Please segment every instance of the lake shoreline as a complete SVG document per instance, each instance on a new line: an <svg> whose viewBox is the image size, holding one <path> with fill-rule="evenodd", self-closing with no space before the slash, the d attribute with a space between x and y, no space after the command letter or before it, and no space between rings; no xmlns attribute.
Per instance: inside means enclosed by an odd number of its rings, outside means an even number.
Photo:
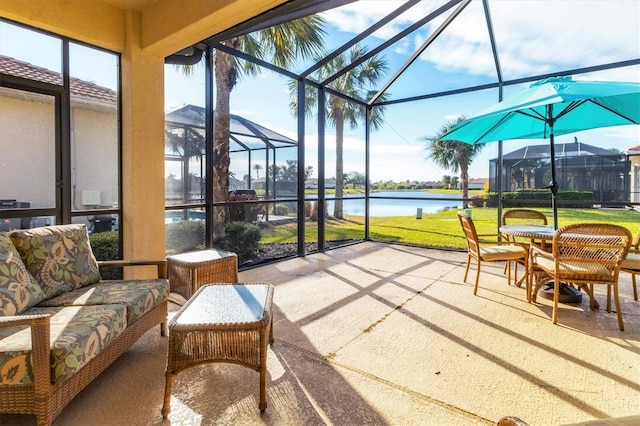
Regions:
<svg viewBox="0 0 640 426"><path fill-rule="evenodd" d="M462 207L461 195L457 190L455 194L447 194L443 193L435 194L430 193L422 191L381 191L370 194L374 197L369 199L369 214L372 216L381 216L386 217L419 215L439 212L452 209L458 209ZM361 198L364 194L355 194L345 194L343 201L343 215L365 216L365 199ZM333 213L335 201L331 200L327 200L327 209L330 215ZM357 198L353 200L349 200L349 198Z"/></svg>

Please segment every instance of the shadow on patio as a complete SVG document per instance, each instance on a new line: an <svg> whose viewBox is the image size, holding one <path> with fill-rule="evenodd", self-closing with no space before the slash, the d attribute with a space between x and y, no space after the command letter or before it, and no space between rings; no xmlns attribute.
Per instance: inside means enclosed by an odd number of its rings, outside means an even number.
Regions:
<svg viewBox="0 0 640 426"><path fill-rule="evenodd" d="M167 339L159 337L158 328L153 329L73 401L56 420L55 425L84 424L142 425L151 424L241 424L245 425L386 424L402 425L495 424L502 416L515 415L533 425L560 424L609 417L636 415L640 398L640 302L633 301L629 274L621 274L621 300L626 331L619 332L615 312L591 311L586 295L580 305L561 304L558 326L550 321L552 302L539 296L537 304L527 304L524 289L508 285L501 264L483 266L478 296L474 297L472 284L462 284L466 253L373 243L364 243L241 272L241 282L268 282L274 284L274 344L268 353L267 410L261 417L258 408L258 373L229 363L206 365L182 372L174 381L170 417L163 421L160 415L163 395ZM603 307L607 295L602 289L597 297ZM3 419L15 423L16 417Z"/></svg>

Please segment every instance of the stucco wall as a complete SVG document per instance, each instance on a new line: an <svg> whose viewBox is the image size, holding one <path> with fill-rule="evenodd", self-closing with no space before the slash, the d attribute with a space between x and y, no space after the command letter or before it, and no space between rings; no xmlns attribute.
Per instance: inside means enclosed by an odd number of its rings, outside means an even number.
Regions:
<svg viewBox="0 0 640 426"><path fill-rule="evenodd" d="M122 179L123 245L125 258L163 258L165 253L164 228L164 57L191 45L284 2L284 0L194 0L190 1L160 0L152 2L143 11L119 9L105 2L96 0L1 0L0 5L0 16L117 52L122 54Z"/></svg>
<svg viewBox="0 0 640 426"><path fill-rule="evenodd" d="M75 185L74 204L74 209L92 208L95 204L84 204L83 199L83 191L99 191L100 206L114 206L118 201L118 130L115 110L110 113L77 108L72 108L72 179Z"/></svg>
<svg viewBox="0 0 640 426"><path fill-rule="evenodd" d="M148 7L138 11L117 8L107 1L93 0L1 0L0 5L0 16L118 52L123 52L127 47L126 14L131 12L138 13L140 17L140 47L150 54L164 57L174 53L286 2L286 0L191 0L187 1L169 0L158 0L150 2Z"/></svg>
<svg viewBox="0 0 640 426"><path fill-rule="evenodd" d="M42 98L42 101L36 101L0 96L0 128L2 132L0 139L0 168L2 172L2 183L0 187L0 199L14 199L18 201L31 203L31 207L53 207L55 203L55 119L53 102L45 102L50 99Z"/></svg>
<svg viewBox="0 0 640 426"><path fill-rule="evenodd" d="M0 92L0 127L3 131L0 135L0 166L2 170L2 185L0 185L0 199L14 199L24 202L29 202L33 208L50 207L55 206L55 123L53 102L40 101L4 96L8 91ZM118 200L118 135L116 111L100 112L76 107L72 109L72 174L75 187L74 209L81 209L93 207L93 205L82 205L82 191L90 189L100 191L101 199L98 205L113 206Z"/></svg>
<svg viewBox="0 0 640 426"><path fill-rule="evenodd" d="M126 37L124 30L124 11L102 1L90 0L1 0L0 5L0 16L71 38L79 40L114 51L120 52L124 49Z"/></svg>

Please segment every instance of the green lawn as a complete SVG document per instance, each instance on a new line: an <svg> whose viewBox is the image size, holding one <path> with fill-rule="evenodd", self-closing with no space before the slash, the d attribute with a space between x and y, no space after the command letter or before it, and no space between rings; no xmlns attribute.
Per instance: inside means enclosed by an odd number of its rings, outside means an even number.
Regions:
<svg viewBox="0 0 640 426"><path fill-rule="evenodd" d="M413 217L372 217L370 223L370 235L373 240L422 246L458 249L466 249L466 244L457 215L457 209L426 215L420 220ZM581 209L561 208L558 212L559 226L583 222L603 222L617 224L627 227L634 236L640 231L640 212L618 209ZM339 240L359 240L364 238L364 216L349 216L342 220L327 220L326 225L326 241ZM498 228L497 208L472 208L472 217L479 234L497 233ZM263 232L262 243L296 242L296 222L277 226ZM305 241L317 241L317 222L306 222ZM548 208L537 209L547 216L550 224L552 224L552 210Z"/></svg>

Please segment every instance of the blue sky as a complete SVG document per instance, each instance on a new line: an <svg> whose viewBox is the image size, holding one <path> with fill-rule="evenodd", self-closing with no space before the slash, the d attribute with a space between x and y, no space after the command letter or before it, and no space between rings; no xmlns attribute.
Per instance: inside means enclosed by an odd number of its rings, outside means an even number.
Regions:
<svg viewBox="0 0 640 426"><path fill-rule="evenodd" d="M491 0L490 4L504 79L508 79L640 57L640 1L565 0L556 2ZM443 174L454 174L436 167L428 160L422 137L435 134L444 123L462 115L473 115L498 101L497 91L460 95L387 107L385 114L385 123L381 129L372 133L371 158L371 180L440 180ZM458 17L389 89L393 99L497 81L480 0L473 1ZM232 93L231 108L232 112L296 139L296 120L289 114L287 80L268 71L255 78L243 78ZM403 3L389 0L359 1L324 14L327 24L327 49L338 47ZM0 53L59 72L60 48L46 36L29 34L6 25L0 25ZM71 69L74 76L108 87L115 87L116 78L114 57L75 45L71 51ZM166 66L165 110L188 104L204 106L204 85L201 68L190 79L172 66ZM623 151L640 143L640 126L624 126L581 132L556 138L557 143L572 142L575 136L584 143ZM388 80L444 19L440 16L427 26L393 45L383 53L389 64ZM424 1L364 41L371 47L377 46L425 14L444 4L444 0ZM345 172L364 172L364 128L345 132ZM640 81L640 66L635 66L597 73L578 75L576 79ZM470 168L470 177L488 177L489 159L497 157L498 143L489 143ZM306 135L307 154L306 161L317 172L315 120L307 120ZM334 176L334 130L328 127L326 139L327 149L326 176ZM504 141L504 153L532 144L546 144L544 140ZM235 159L231 169L240 177L245 171L245 159ZM525 89L527 85L505 87L504 98ZM278 163L295 156L293 149L278 154ZM299 64L296 72L306 68L306 64Z"/></svg>
<svg viewBox="0 0 640 426"><path fill-rule="evenodd" d="M591 0L554 2L553 13L542 8L550 3L523 0L519 1L491 1L490 5L504 78L508 79L640 57L640 2L627 0L602 2ZM443 174L453 174L434 165L428 160L422 137L435 134L443 124L462 115L471 116L498 101L498 91L492 90L479 93L460 95L388 107L385 112L385 123L381 129L372 133L371 160L371 180L440 180ZM480 1L471 3L459 16L389 89L393 99L497 81ZM296 123L289 113L287 80L268 71L256 78L244 78L232 92L231 106L232 112L296 139ZM328 27L327 49L335 48L374 23L402 3L394 1L361 1L324 14ZM623 126L581 132L556 138L557 143L573 142L574 137L584 143L623 151L640 143L640 126ZM203 105L202 84L194 84L173 68L167 68L166 109L190 103ZM421 30L395 44L383 53L389 64L388 79L442 21L442 16L428 26L429 31ZM345 172L355 171L364 172L364 128L345 131ZM414 21L418 12L412 10L364 41L371 47L377 46ZM576 76L575 79L640 81L640 67L634 66L615 70ZM489 177L489 160L498 156L498 143L489 143L471 166L470 177ZM317 171L316 136L314 120L307 120L306 135L307 153L306 162ZM334 176L334 129L328 127L326 139L327 149L326 176ZM543 139L522 141L505 141L503 151L507 153L527 145L547 144ZM527 84L504 88L505 98L527 88ZM428 12L445 3L424 1L418 6ZM241 175L245 167L239 168L235 165L236 175ZM304 70L307 64L301 64L294 71Z"/></svg>

